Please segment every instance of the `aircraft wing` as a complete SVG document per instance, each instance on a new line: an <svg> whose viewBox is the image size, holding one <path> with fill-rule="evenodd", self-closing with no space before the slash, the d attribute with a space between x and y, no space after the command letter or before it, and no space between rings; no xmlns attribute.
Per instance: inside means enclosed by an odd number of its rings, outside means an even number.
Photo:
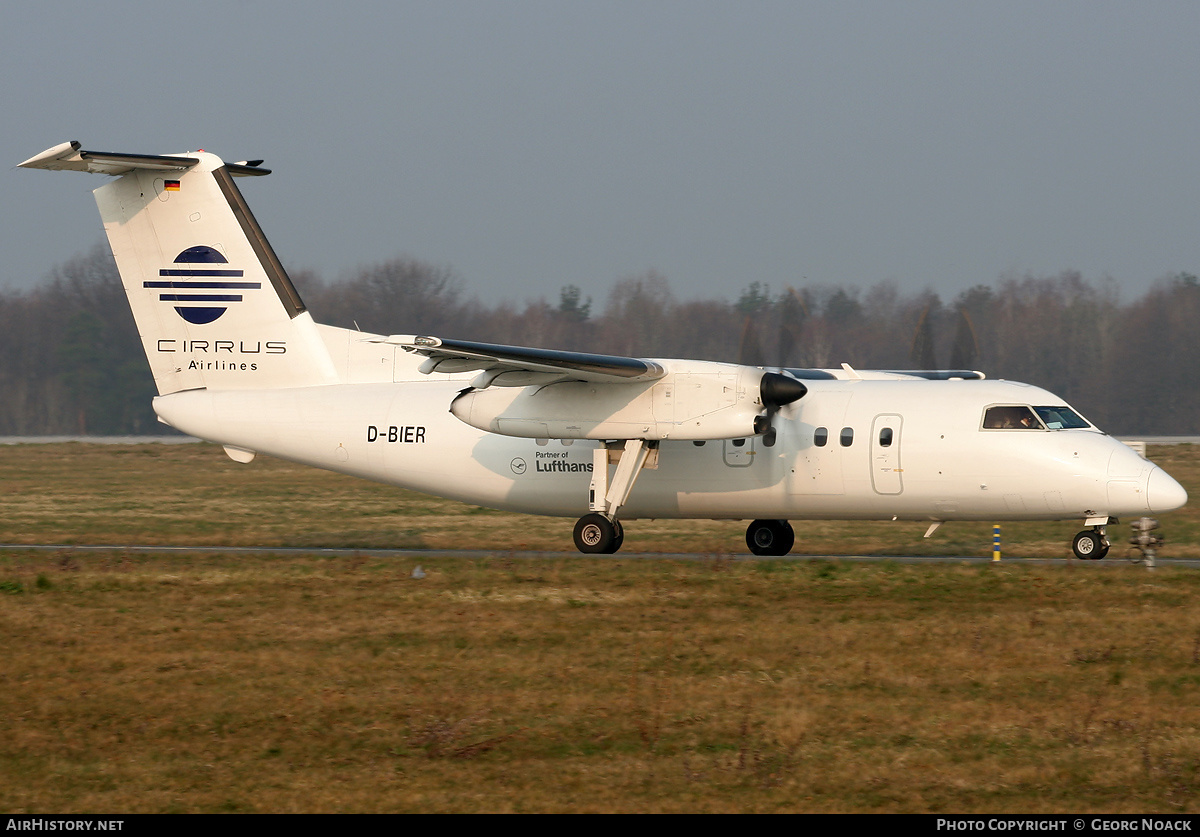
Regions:
<svg viewBox="0 0 1200 837"><path fill-rule="evenodd" d="M493 386L528 386L563 381L580 381L598 383L625 383L658 380L666 374L666 370L656 362L644 359L501 345L414 335L393 335L370 341L396 345L427 358L418 369L423 373L455 373L479 370L482 374L471 383L477 390Z"/></svg>

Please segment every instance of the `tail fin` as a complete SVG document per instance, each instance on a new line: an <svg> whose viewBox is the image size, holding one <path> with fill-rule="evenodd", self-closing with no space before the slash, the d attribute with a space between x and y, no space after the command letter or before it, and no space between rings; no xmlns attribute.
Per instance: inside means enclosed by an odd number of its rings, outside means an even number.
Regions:
<svg viewBox="0 0 1200 837"><path fill-rule="evenodd" d="M159 393L201 388L218 389L280 388L336 383L338 378L327 348L300 297L255 220L232 177L270 174L255 163L227 164L210 153L156 156L84 151L74 142L54 147L19 165L30 168L85 171L114 175L117 179L93 191Z"/></svg>

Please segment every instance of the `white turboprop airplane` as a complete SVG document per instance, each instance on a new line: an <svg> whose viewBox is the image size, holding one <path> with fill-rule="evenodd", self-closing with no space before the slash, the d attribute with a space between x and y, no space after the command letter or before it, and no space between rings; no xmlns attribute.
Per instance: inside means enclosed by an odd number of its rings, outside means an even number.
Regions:
<svg viewBox="0 0 1200 837"><path fill-rule="evenodd" d="M603 356L409 335L376 335L314 323L235 184L234 177L269 174L258 160L229 164L204 151L161 156L87 151L70 141L19 164L28 168L93 172L117 177L94 193L159 393L153 407L163 423L221 445L233 460L246 463L259 453L497 509L576 518L574 542L585 553L616 553L623 540L622 518L750 519L745 540L755 555L786 555L795 541L789 519L919 520L930 522L927 537L945 520L1083 520L1071 546L1079 558L1103 558L1109 547L1105 527L1120 517L1154 514L1183 507L1187 492L1167 473L1091 425L1060 398L1041 388L960 371L908 372L761 368L715 362Z"/></svg>

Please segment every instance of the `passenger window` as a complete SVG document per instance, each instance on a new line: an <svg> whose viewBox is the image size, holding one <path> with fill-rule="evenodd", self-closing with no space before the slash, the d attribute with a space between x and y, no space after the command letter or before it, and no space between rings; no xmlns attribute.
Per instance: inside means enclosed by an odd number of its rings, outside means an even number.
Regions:
<svg viewBox="0 0 1200 837"><path fill-rule="evenodd" d="M776 444L777 434L775 429L771 428L767 433L763 434L762 438L764 447L772 447Z"/></svg>
<svg viewBox="0 0 1200 837"><path fill-rule="evenodd" d="M703 440L695 440L697 441L693 441L693 445L697 447L702 447L707 443Z"/></svg>
<svg viewBox="0 0 1200 837"><path fill-rule="evenodd" d="M745 438L736 439L732 440L733 447L739 447L739 448L744 446L746 442Z"/></svg>
<svg viewBox="0 0 1200 837"><path fill-rule="evenodd" d="M892 428L885 427L880 430L879 443L881 447L890 447L893 440L893 432Z"/></svg>
<svg viewBox="0 0 1200 837"><path fill-rule="evenodd" d="M854 433L853 429L849 427L846 427L842 429L840 436L840 444L844 447L852 446Z"/></svg>
<svg viewBox="0 0 1200 837"><path fill-rule="evenodd" d="M826 445L828 441L828 430L824 427L817 427L814 432L814 446L822 447Z"/></svg>
<svg viewBox="0 0 1200 837"><path fill-rule="evenodd" d="M992 407L986 409L983 424L984 429L1044 429L1042 424L1034 413L1029 407L1021 405L1009 405Z"/></svg>

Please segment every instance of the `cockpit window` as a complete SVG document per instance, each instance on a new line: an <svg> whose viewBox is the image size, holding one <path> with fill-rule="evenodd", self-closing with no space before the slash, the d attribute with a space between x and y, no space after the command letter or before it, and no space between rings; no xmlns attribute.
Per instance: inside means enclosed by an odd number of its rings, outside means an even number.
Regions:
<svg viewBox="0 0 1200 837"><path fill-rule="evenodd" d="M984 429L1044 429L1043 425L1030 407L1022 405L992 406L985 411L983 425Z"/></svg>
<svg viewBox="0 0 1200 837"><path fill-rule="evenodd" d="M1034 409L1048 428L1052 430L1063 429L1078 429L1089 428L1090 424L1067 406L1055 406L1053 407L1035 407Z"/></svg>

